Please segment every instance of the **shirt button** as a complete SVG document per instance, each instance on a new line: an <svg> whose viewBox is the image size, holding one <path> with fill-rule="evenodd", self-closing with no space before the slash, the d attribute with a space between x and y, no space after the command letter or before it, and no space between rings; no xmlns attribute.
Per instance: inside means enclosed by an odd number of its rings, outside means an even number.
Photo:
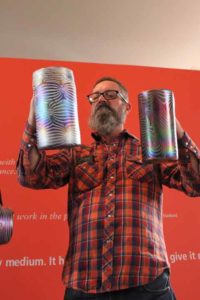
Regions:
<svg viewBox="0 0 200 300"><path fill-rule="evenodd" d="M112 242L112 237L110 238L105 242L108 243Z"/></svg>
<svg viewBox="0 0 200 300"><path fill-rule="evenodd" d="M30 148L33 146L29 143L28 145L27 143L27 147Z"/></svg>
<svg viewBox="0 0 200 300"><path fill-rule="evenodd" d="M112 175L109 177L112 179L115 177Z"/></svg>
<svg viewBox="0 0 200 300"><path fill-rule="evenodd" d="M108 218L112 217L112 214L108 214Z"/></svg>
<svg viewBox="0 0 200 300"><path fill-rule="evenodd" d="M185 146L188 146L188 142L185 142Z"/></svg>
<svg viewBox="0 0 200 300"><path fill-rule="evenodd" d="M113 192L110 192L109 195L110 198L113 194Z"/></svg>

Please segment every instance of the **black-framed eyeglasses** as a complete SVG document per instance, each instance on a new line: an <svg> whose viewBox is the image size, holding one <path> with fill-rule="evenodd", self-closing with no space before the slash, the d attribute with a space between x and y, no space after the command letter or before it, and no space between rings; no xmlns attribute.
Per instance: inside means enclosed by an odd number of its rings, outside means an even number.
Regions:
<svg viewBox="0 0 200 300"><path fill-rule="evenodd" d="M99 92L90 93L92 94L87 95L87 98L91 104L96 102L98 101L100 96L102 95L106 100L113 100L117 98L118 97L122 98L120 99L126 102L127 104L128 102L119 91L115 90L107 90L101 93Z"/></svg>

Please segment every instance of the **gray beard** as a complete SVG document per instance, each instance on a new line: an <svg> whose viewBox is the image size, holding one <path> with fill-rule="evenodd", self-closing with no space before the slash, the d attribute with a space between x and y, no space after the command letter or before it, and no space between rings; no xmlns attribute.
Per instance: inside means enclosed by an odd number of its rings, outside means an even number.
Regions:
<svg viewBox="0 0 200 300"><path fill-rule="evenodd" d="M98 132L99 134L104 136L109 135L115 130L117 126L121 125L125 119L125 114L122 110L120 115L106 104L102 104L101 106L96 109L90 117L89 122L90 127L94 130Z"/></svg>

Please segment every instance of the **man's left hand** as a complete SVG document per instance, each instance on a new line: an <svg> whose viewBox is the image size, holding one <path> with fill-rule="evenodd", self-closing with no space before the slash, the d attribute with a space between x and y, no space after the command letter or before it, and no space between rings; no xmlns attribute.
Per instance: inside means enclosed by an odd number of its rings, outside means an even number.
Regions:
<svg viewBox="0 0 200 300"><path fill-rule="evenodd" d="M176 119L176 124L177 138L180 139L183 137L184 133L184 131L179 121Z"/></svg>

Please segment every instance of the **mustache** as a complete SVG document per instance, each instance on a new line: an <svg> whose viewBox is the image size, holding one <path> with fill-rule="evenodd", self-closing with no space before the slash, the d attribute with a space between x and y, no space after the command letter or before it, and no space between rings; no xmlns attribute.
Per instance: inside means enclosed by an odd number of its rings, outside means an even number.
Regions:
<svg viewBox="0 0 200 300"><path fill-rule="evenodd" d="M112 112L113 112L113 110L108 104L104 102L105 103L101 103L96 107L95 112L95 113L102 108L106 108Z"/></svg>

